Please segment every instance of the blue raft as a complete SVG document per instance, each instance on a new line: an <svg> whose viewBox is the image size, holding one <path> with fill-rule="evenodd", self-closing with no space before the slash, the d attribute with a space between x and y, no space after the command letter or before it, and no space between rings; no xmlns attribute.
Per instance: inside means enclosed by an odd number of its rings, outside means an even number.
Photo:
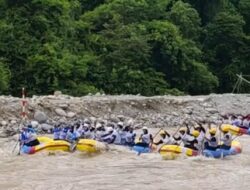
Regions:
<svg viewBox="0 0 250 190"><path fill-rule="evenodd" d="M155 151L157 147L154 145L148 145L150 146L143 144L145 143L138 143L134 145L132 149L134 151L138 153L138 154L145 153L150 153L154 151L154 149Z"/></svg>
<svg viewBox="0 0 250 190"><path fill-rule="evenodd" d="M207 157L218 158L225 157L230 155L234 155L238 154L242 152L242 148L239 142L237 141L233 141L232 144L231 148L229 150L223 149L217 149L213 151L214 150L210 150L206 149L203 151L203 155Z"/></svg>

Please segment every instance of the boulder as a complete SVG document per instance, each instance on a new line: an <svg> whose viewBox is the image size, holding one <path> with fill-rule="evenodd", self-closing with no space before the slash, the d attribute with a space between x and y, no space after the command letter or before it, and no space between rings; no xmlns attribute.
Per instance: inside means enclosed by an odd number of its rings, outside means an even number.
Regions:
<svg viewBox="0 0 250 190"><path fill-rule="evenodd" d="M58 107L64 109L65 110L70 106L67 104L61 104L59 105L58 106Z"/></svg>
<svg viewBox="0 0 250 190"><path fill-rule="evenodd" d="M53 128L53 126L45 123L41 124L41 129L44 131L48 131L48 132L52 130Z"/></svg>
<svg viewBox="0 0 250 190"><path fill-rule="evenodd" d="M212 114L218 113L218 110L214 108L205 108L205 110Z"/></svg>
<svg viewBox="0 0 250 190"><path fill-rule="evenodd" d="M72 118L76 116L76 113L72 112L68 112L67 115L68 118Z"/></svg>
<svg viewBox="0 0 250 190"><path fill-rule="evenodd" d="M48 118L46 114L44 112L40 111L36 111L34 115L34 119L40 123L45 123L46 122Z"/></svg>
<svg viewBox="0 0 250 190"><path fill-rule="evenodd" d="M9 123L8 122L3 120L2 122L1 120L1 125L4 126L5 126Z"/></svg>
<svg viewBox="0 0 250 190"><path fill-rule="evenodd" d="M9 122L13 125L17 124L17 121L16 120L12 120Z"/></svg>
<svg viewBox="0 0 250 190"><path fill-rule="evenodd" d="M60 116L67 116L66 112L62 109L61 108L57 108L56 110L55 108L55 113Z"/></svg>

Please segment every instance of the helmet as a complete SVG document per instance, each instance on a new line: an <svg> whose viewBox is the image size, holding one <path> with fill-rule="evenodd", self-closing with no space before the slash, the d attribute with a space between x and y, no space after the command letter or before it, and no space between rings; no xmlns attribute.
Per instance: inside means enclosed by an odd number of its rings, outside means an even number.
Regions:
<svg viewBox="0 0 250 190"><path fill-rule="evenodd" d="M112 132L113 130L113 128L112 127L108 127L107 130L107 132Z"/></svg>
<svg viewBox="0 0 250 190"><path fill-rule="evenodd" d="M90 120L86 118L84 119L84 123L89 124L90 124Z"/></svg>
<svg viewBox="0 0 250 190"><path fill-rule="evenodd" d="M117 125L119 126L123 126L123 122L118 122Z"/></svg>
<svg viewBox="0 0 250 190"><path fill-rule="evenodd" d="M144 126L142 129L143 130L148 130L148 128Z"/></svg>
<svg viewBox="0 0 250 190"><path fill-rule="evenodd" d="M166 135L166 132L162 130L160 133L160 135Z"/></svg>
<svg viewBox="0 0 250 190"><path fill-rule="evenodd" d="M229 132L230 126L228 125L222 125L221 127L221 131L224 132Z"/></svg>
<svg viewBox="0 0 250 190"><path fill-rule="evenodd" d="M96 124L96 129L101 128L103 126L99 123Z"/></svg>
<svg viewBox="0 0 250 190"><path fill-rule="evenodd" d="M216 133L216 128L211 128L209 131L210 134L215 135Z"/></svg>
<svg viewBox="0 0 250 190"><path fill-rule="evenodd" d="M188 130L184 127L182 127L178 130L181 132L186 132Z"/></svg>
<svg viewBox="0 0 250 190"><path fill-rule="evenodd" d="M194 137L198 137L200 134L200 132L196 130L195 129L192 133L192 134Z"/></svg>
<svg viewBox="0 0 250 190"><path fill-rule="evenodd" d="M83 127L84 127L88 128L90 125L86 123L84 123Z"/></svg>

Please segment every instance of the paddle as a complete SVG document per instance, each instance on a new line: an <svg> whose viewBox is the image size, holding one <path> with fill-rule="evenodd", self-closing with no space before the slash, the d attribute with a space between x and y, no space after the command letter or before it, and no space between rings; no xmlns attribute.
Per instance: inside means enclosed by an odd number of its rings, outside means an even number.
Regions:
<svg viewBox="0 0 250 190"><path fill-rule="evenodd" d="M12 155L13 154L19 142L20 141L17 141L12 151Z"/></svg>
<svg viewBox="0 0 250 190"><path fill-rule="evenodd" d="M174 137L178 132L182 126L181 124L173 134L172 137ZM161 149L165 144L161 145L161 146L158 150L159 153Z"/></svg>
<svg viewBox="0 0 250 190"><path fill-rule="evenodd" d="M19 150L17 155L20 155L21 153L21 149L23 145L23 143L19 142Z"/></svg>
<svg viewBox="0 0 250 190"><path fill-rule="evenodd" d="M161 127L160 129L153 137L153 142L150 143L149 147L151 148L154 141L154 140L159 133L163 130Z"/></svg>

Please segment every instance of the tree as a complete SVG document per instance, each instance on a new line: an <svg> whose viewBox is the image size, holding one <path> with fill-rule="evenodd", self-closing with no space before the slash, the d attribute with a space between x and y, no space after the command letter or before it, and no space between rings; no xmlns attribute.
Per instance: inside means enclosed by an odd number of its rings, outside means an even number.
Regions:
<svg viewBox="0 0 250 190"><path fill-rule="evenodd" d="M236 81L236 74L242 72L249 65L241 65L242 55L240 52L244 49L246 44L244 42L245 35L243 32L244 21L242 17L238 14L233 12L227 12L223 11L217 15L215 19L212 23L208 25L207 30L207 36L205 42L205 55L206 59L209 63L209 66L218 77L220 81L220 92L231 92L234 84Z"/></svg>
<svg viewBox="0 0 250 190"><path fill-rule="evenodd" d="M182 91L192 93L192 94L207 93L211 92L218 85L217 78L210 72L204 64L200 62L201 56L201 51L198 49L193 41L186 40L181 37L178 30L176 26L166 21L153 21L148 23L147 27L150 32L150 42L153 48L152 61L157 69L165 74L166 81L170 84L170 87L178 89Z"/></svg>
<svg viewBox="0 0 250 190"><path fill-rule="evenodd" d="M243 16L246 23L244 27L245 32L249 35L250 35L250 0L240 0L239 3L239 10L241 15Z"/></svg>
<svg viewBox="0 0 250 190"><path fill-rule="evenodd" d="M169 17L172 22L173 23L180 28L181 33L182 33L185 38L192 39L198 41L199 39L200 34L201 30L201 26L200 28L201 23L199 15L195 9L191 7L191 5L187 3L183 3L182 1L177 1L173 6L170 12L169 13Z"/></svg>

